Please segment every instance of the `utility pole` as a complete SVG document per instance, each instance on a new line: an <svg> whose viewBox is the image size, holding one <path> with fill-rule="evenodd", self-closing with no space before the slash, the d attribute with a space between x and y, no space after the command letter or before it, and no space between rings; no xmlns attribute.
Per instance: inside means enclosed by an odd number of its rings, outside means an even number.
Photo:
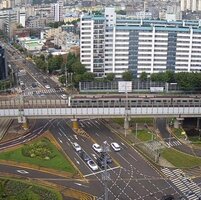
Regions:
<svg viewBox="0 0 201 200"><path fill-rule="evenodd" d="M109 151L110 151L109 147L109 143L108 145L107 141L104 141L102 146L103 152L102 152L104 156L104 170L102 174L102 179L104 183L104 192L105 200L108 200L108 181L110 180L110 176L108 171L107 170L107 160L106 156Z"/></svg>

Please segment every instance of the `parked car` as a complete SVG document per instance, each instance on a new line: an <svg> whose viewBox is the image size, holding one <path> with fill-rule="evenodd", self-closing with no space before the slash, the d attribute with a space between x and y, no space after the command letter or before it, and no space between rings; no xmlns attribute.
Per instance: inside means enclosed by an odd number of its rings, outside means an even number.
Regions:
<svg viewBox="0 0 201 200"><path fill-rule="evenodd" d="M111 142L111 147L112 147L115 152L116 150L116 152L121 150L121 148L119 144L115 142L113 142L112 144Z"/></svg>
<svg viewBox="0 0 201 200"><path fill-rule="evenodd" d="M102 147L98 144L96 143L92 145L92 147L96 152L101 153L102 151Z"/></svg>
<svg viewBox="0 0 201 200"><path fill-rule="evenodd" d="M72 145L76 152L78 152L82 150L79 144L75 142L76 143L72 143Z"/></svg>
<svg viewBox="0 0 201 200"><path fill-rule="evenodd" d="M90 161L87 161L88 166L94 171L98 170L98 165L92 160L88 160Z"/></svg>

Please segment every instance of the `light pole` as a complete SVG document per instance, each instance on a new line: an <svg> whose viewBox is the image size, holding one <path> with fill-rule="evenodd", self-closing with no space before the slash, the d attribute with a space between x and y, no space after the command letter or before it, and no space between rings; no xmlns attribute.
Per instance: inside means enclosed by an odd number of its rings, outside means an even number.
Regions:
<svg viewBox="0 0 201 200"><path fill-rule="evenodd" d="M65 75L66 77L65 82L67 88L68 81L67 78L68 80L67 68L67 64L65 64Z"/></svg>
<svg viewBox="0 0 201 200"><path fill-rule="evenodd" d="M110 151L109 146L109 145L106 140L105 142L104 140L103 144L102 149L103 147L103 152L102 152L104 157L103 162L104 160L104 170L102 175L102 179L104 183L104 188L105 192L104 197L105 195L105 200L108 200L108 182L110 178L109 174L107 170L107 161L106 154Z"/></svg>

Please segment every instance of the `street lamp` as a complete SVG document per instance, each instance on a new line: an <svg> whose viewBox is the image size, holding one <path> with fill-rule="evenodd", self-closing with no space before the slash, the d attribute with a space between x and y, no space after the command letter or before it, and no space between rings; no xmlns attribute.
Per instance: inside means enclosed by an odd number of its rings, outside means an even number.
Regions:
<svg viewBox="0 0 201 200"><path fill-rule="evenodd" d="M68 83L67 78L68 78L67 71L67 64L65 64L65 77L66 75L65 83L67 88L67 81Z"/></svg>

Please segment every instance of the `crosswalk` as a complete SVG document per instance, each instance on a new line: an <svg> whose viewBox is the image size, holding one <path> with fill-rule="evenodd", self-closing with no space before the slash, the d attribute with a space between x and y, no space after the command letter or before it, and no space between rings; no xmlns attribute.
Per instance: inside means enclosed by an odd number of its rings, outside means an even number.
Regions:
<svg viewBox="0 0 201 200"><path fill-rule="evenodd" d="M165 142L168 147L172 147L182 145L182 143L174 138L167 139L170 140Z"/></svg>
<svg viewBox="0 0 201 200"><path fill-rule="evenodd" d="M174 170L167 168L160 169L166 177L181 191L186 198L186 199L191 200L199 200L199 196L201 199L201 190L199 186L185 175L185 173L180 169L174 169Z"/></svg>
<svg viewBox="0 0 201 200"><path fill-rule="evenodd" d="M44 90L30 91L24 91L24 96L32 96L34 93L38 95L43 94L44 94L59 93L65 91L61 88L58 90L56 90L53 88Z"/></svg>

